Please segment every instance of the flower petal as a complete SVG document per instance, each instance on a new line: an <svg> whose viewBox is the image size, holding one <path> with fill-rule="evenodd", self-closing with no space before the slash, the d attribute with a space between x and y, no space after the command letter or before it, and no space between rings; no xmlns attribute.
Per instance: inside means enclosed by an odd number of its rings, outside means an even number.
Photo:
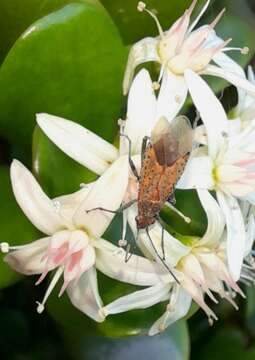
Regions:
<svg viewBox="0 0 255 360"><path fill-rule="evenodd" d="M103 234L114 216L112 213L105 211L97 210L87 213L87 211L98 207L101 207L105 209L114 211L118 209L124 197L127 188L129 176L128 156L124 156L116 160L95 183L91 190L83 202L74 215L74 221L77 227L84 227L89 233L98 238Z"/></svg>
<svg viewBox="0 0 255 360"><path fill-rule="evenodd" d="M242 79L246 79L245 73L242 67L223 52L219 52L213 56L213 61L225 71L227 70L228 71L234 74ZM236 108L237 114L243 107L245 102L246 96L246 91L244 91L244 89L237 87L238 95L238 103ZM215 36L218 40L222 40L216 36Z"/></svg>
<svg viewBox="0 0 255 360"><path fill-rule="evenodd" d="M134 75L135 68L139 65L145 62L154 61L160 61L157 53L157 49L158 39L156 38L147 37L133 45L130 51L124 77L123 86L123 92L125 96L128 92Z"/></svg>
<svg viewBox="0 0 255 360"><path fill-rule="evenodd" d="M157 119L155 118L156 106L156 99L152 85L152 82L148 71L143 69L135 77L129 92L127 110L127 118L125 128L125 134L130 138L132 146L132 154L140 154L141 152L142 141L145 136L150 136L151 131L155 124Z"/></svg>
<svg viewBox="0 0 255 360"><path fill-rule="evenodd" d="M159 95L157 101L157 113L155 117L157 121L160 117L166 117L170 122L178 114L184 103L186 99L188 90L186 83L183 76L177 76L173 74L169 71L165 71L163 77L162 83L160 89Z"/></svg>
<svg viewBox="0 0 255 360"><path fill-rule="evenodd" d="M41 113L43 114L37 114L37 122L43 131L50 139L56 145L64 152L72 158L92 171L100 175L109 167L109 163L114 161L118 155L117 149L112 145L97 135L87 129L76 123L53 115Z"/></svg>
<svg viewBox="0 0 255 360"><path fill-rule="evenodd" d="M199 190L198 188L197 192L201 203L206 213L208 223L206 232L203 236L199 242L199 245L206 245L210 247L215 244L219 243L220 240L223 233L224 227L225 225L224 216L217 202L210 193L206 190Z"/></svg>
<svg viewBox="0 0 255 360"><path fill-rule="evenodd" d="M80 205L85 199L88 194L96 182L92 182L83 186L82 189L79 190L71 194L60 196L53 199L53 201L57 209L60 216L66 219L70 219L70 226L72 226L72 220L73 216Z"/></svg>
<svg viewBox="0 0 255 360"><path fill-rule="evenodd" d="M251 83L251 82L244 78L242 78L231 71L212 65L208 65L202 74L216 76L222 78L226 80L236 87L244 90L249 94L254 97L255 97L255 85Z"/></svg>
<svg viewBox="0 0 255 360"><path fill-rule="evenodd" d="M220 191L217 191L217 198L221 208L224 214L226 219L227 229L227 252L228 264L230 272L234 280L236 281L239 279L244 256L245 244L246 237L243 217L238 203L236 199L230 196L227 196Z"/></svg>
<svg viewBox="0 0 255 360"><path fill-rule="evenodd" d="M107 315L120 313L136 309L145 309L165 300L169 296L170 286L169 284L163 284L161 283L148 288L142 290L136 291L128 295L122 297L110 303L102 309L106 315Z"/></svg>
<svg viewBox="0 0 255 360"><path fill-rule="evenodd" d="M149 336L155 335L160 332L162 331L172 324L185 316L188 312L190 308L192 300L191 296L183 289L179 286L177 298L175 303L172 307L170 302L169 310L166 311L152 326L149 331Z"/></svg>
<svg viewBox="0 0 255 360"><path fill-rule="evenodd" d="M255 234L255 223L254 216L255 215L251 214L248 219L246 231L246 239L244 257L248 256L252 250L253 244L254 244Z"/></svg>
<svg viewBox="0 0 255 360"><path fill-rule="evenodd" d="M164 269L160 267L154 262L140 256L133 254L128 261L124 261L126 255L125 250L115 246L109 242L99 238L99 240L95 241L96 253L96 266L101 272L110 277L120 281L142 286L151 286L163 281L169 281L169 276Z"/></svg>
<svg viewBox="0 0 255 360"><path fill-rule="evenodd" d="M209 190L214 188L214 180L212 174L213 166L213 162L211 158L207 156L199 156L197 157L191 157L188 162L182 176L178 182L176 188L181 189L191 189L195 188L202 189L209 189Z"/></svg>
<svg viewBox="0 0 255 360"><path fill-rule="evenodd" d="M190 93L194 103L200 114L204 124L207 132L208 142L208 150L211 157L215 158L226 133L228 133L228 121L227 116L223 107L220 102L217 98L204 80L197 74L190 70L185 70L185 78L187 82Z"/></svg>
<svg viewBox="0 0 255 360"><path fill-rule="evenodd" d="M13 251L4 257L4 261L8 263L11 268L18 272L26 275L41 274L45 269L46 259L42 260L47 250L50 239L49 237L45 237L26 245L20 246L18 250Z"/></svg>
<svg viewBox="0 0 255 360"><path fill-rule="evenodd" d="M164 248L166 259L166 263L172 270L182 257L186 255L191 250L183 244L166 231L164 231ZM140 231L139 234L138 244L144 254L148 257L154 259L161 264L161 263L155 253L147 234L143 231ZM149 233L154 245L157 250L159 254L162 254L162 226L156 223L149 228ZM136 237L137 230L135 218L137 214L137 206L133 205L130 209L127 210L129 224ZM163 268L172 280L172 276Z"/></svg>
<svg viewBox="0 0 255 360"><path fill-rule="evenodd" d="M32 174L24 165L17 160L13 160L11 167L11 179L14 195L19 205L25 214L29 219L39 230L48 235L50 235L59 230L63 229L65 226L63 219L59 216L52 200L48 198L41 188Z"/></svg>
<svg viewBox="0 0 255 360"><path fill-rule="evenodd" d="M98 322L104 321L104 317L101 311L102 307L102 301L99 295L98 290L97 276L95 268L93 267L82 275L78 282L73 281L68 285L67 290L68 295L73 305L88 316L94 320Z"/></svg>

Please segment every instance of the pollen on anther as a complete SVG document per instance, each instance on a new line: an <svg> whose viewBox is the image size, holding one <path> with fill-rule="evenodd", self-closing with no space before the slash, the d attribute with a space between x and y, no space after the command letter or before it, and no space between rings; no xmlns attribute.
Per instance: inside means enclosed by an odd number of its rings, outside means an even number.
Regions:
<svg viewBox="0 0 255 360"><path fill-rule="evenodd" d="M245 47L241 50L241 54L246 55L248 54L250 50L249 47L245 46L247 47Z"/></svg>
<svg viewBox="0 0 255 360"><path fill-rule="evenodd" d="M127 245L127 240L123 239L121 239L118 241L118 245L121 247L123 247Z"/></svg>
<svg viewBox="0 0 255 360"><path fill-rule="evenodd" d="M156 81L152 83L152 86L153 90L158 90L160 88L160 84Z"/></svg>
<svg viewBox="0 0 255 360"><path fill-rule="evenodd" d="M38 304L37 309L37 311L40 315L44 310L44 305L39 302L36 302L37 306Z"/></svg>
<svg viewBox="0 0 255 360"><path fill-rule="evenodd" d="M139 1L137 7L137 9L139 12L143 12L145 10L146 6L146 4L144 2L140 1Z"/></svg>
<svg viewBox="0 0 255 360"><path fill-rule="evenodd" d="M0 249L2 253L8 253L9 251L9 244L6 242L2 242L0 245Z"/></svg>

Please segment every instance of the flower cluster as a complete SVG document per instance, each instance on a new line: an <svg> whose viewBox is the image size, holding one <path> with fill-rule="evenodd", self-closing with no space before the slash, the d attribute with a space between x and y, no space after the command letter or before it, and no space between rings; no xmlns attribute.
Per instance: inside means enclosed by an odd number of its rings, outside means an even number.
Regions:
<svg viewBox="0 0 255 360"><path fill-rule="evenodd" d="M101 322L109 315L136 309L146 309L159 302L167 302L165 313L152 325L149 334L154 335L187 314L193 300L205 311L211 324L217 317L205 300L205 295L217 304L217 297L226 298L236 309L235 294L244 295L237 282L253 282L255 278L252 248L255 235L254 207L255 203L255 84L253 71L249 68L248 79L241 67L225 54L230 50L238 50L245 54L249 49L237 49L226 47L231 39L223 40L217 36L214 30L224 11L219 14L211 24L195 28L209 5L208 0L195 21L190 24L191 15L197 1L193 0L189 9L165 32L154 13L147 9L145 3L139 2L137 10L149 13L156 22L159 32L159 37L142 39L131 48L123 83L124 93L128 93L126 120L119 120L120 136L118 148L76 123L48 114L37 114L37 123L50 140L72 158L98 175L97 180L84 186L75 193L49 199L29 170L15 159L11 166L11 179L14 194L19 205L28 218L46 236L32 243L21 246L12 246L7 243L1 243L1 251L7 253L5 260L14 270L27 275L39 274L38 285L50 271L55 271L44 297L37 307L39 314L43 311L47 299L62 275L63 281L59 296L66 290L74 306L96 321ZM182 189L196 189L199 199L207 218L207 230L201 237L186 236L184 242L163 228L161 218L155 217L151 226L140 227L137 218L140 198L141 176L144 160L144 139L158 137L159 127L181 123L183 117L176 117L185 102L188 91L203 123L192 131L192 145L183 176L171 173L173 186ZM98 290L97 270L114 279L144 287L132 293L121 297L108 304L103 304ZM221 77L237 87L239 98L237 106L228 114L201 75L210 75ZM102 238L117 211L123 213L123 229L118 246ZM141 69L134 78L135 67L149 61L157 61L161 66L158 82L153 82L147 70ZM132 231L141 255L129 254L132 249L125 238L128 225ZM179 159L172 154L178 150L169 148L172 166ZM168 205L187 222L192 221L173 207ZM141 185L149 192L148 182ZM175 136L184 136L176 131ZM149 206L147 215L153 210Z"/></svg>

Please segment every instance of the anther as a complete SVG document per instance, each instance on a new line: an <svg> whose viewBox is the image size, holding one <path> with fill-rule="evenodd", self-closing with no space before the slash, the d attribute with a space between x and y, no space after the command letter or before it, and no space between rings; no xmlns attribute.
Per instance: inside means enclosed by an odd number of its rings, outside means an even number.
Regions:
<svg viewBox="0 0 255 360"><path fill-rule="evenodd" d="M119 247L125 247L127 244L127 240L123 239L120 239L118 242Z"/></svg>
<svg viewBox="0 0 255 360"><path fill-rule="evenodd" d="M44 305L37 301L36 303L37 305L37 311L40 315L44 310Z"/></svg>
<svg viewBox="0 0 255 360"><path fill-rule="evenodd" d="M7 242L4 242L0 243L0 249L2 253L8 253L10 248L8 243Z"/></svg>
<svg viewBox="0 0 255 360"><path fill-rule="evenodd" d="M159 82L156 81L152 83L152 86L153 90L156 90L154 91L159 90L160 86Z"/></svg>
<svg viewBox="0 0 255 360"><path fill-rule="evenodd" d="M246 46L241 49L241 54L246 55L248 54L250 50L249 47Z"/></svg>
<svg viewBox="0 0 255 360"><path fill-rule="evenodd" d="M162 322L161 324L159 324L158 328L160 332L163 332L165 330L165 326Z"/></svg>
<svg viewBox="0 0 255 360"><path fill-rule="evenodd" d="M146 4L144 2L140 1L139 1L137 6L137 10L140 12L143 12L146 8Z"/></svg>

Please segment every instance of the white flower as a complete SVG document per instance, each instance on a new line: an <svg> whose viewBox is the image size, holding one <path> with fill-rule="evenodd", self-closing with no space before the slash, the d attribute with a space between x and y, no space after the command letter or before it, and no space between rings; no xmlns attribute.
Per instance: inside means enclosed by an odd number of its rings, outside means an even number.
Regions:
<svg viewBox="0 0 255 360"><path fill-rule="evenodd" d="M249 125L250 121L255 120L255 98L251 96L247 93L241 89L238 89L238 102L236 107L232 110L230 112L233 129L235 131L239 131L243 129L248 125ZM251 66L249 66L248 69L247 77L250 82L255 85L255 78L254 73Z"/></svg>
<svg viewBox="0 0 255 360"><path fill-rule="evenodd" d="M126 138L121 135L119 149L104 140L90 131L78 124L58 117L47 114L37 114L37 120L38 124L44 132L59 148L81 164L85 166L99 175L103 174L110 165L117 161L122 161L126 162L128 157L129 144ZM131 154L138 171L140 167L142 141L145 136L149 136L157 121L163 116L171 122L172 118L171 100L169 103L169 95L162 86L157 99L154 92L153 85L149 73L145 70L141 70L134 79L128 96L127 113L126 121L120 120L120 132L128 136L131 142ZM122 200L124 203L137 198L137 180L130 168L129 175L125 172L120 172L115 174L126 183L128 180L128 186ZM123 213L124 221L123 233L122 240L125 236L126 224L126 214L129 210ZM117 208L110 204L108 210L116 210Z"/></svg>
<svg viewBox="0 0 255 360"><path fill-rule="evenodd" d="M232 127L221 104L208 86L197 74L190 70L186 70L185 77L190 89L192 99L199 112L204 123L207 137L207 146L197 149L197 154L192 158L188 164L181 180L178 185L179 188L199 188L212 190L216 191L217 198L226 219L227 227L227 242L228 264L232 275L235 280L239 279L244 254L245 244L245 229L243 217L239 206L238 199L246 199L254 204L255 196L255 173L254 169L255 159L255 149L254 145L255 127L255 121L251 121L249 125L243 130L238 132L233 131Z"/></svg>
<svg viewBox="0 0 255 360"><path fill-rule="evenodd" d="M151 285L158 281L160 274L154 264L144 258L133 255L129 262L125 263L125 251L101 238L112 219L113 214L97 211L86 214L86 210L100 206L117 208L121 202L127 186L128 163L119 159L95 182L90 184L74 194L64 196L51 200L42 190L31 173L16 159L11 166L11 179L14 193L17 201L23 211L33 224L46 236L30 244L15 247L5 243L1 243L1 251L10 252L4 259L13 269L26 275L41 274L37 284L41 282L50 271L56 270L47 290L42 303L38 303L38 312L42 312L46 301L62 274L64 282L59 295L66 289L72 303L90 317L97 321L103 321L102 302L98 292L96 268L112 278L122 281L147 285ZM127 175L122 178L116 175L120 173Z"/></svg>
<svg viewBox="0 0 255 360"><path fill-rule="evenodd" d="M224 41L215 34L214 28L224 12L224 9L210 25L205 25L200 27L195 30L194 29L209 5L210 1L207 1L201 12L190 26L190 16L198 0L194 0L189 8L185 12L167 31L163 31L157 18L152 12L146 9L146 5L141 2L138 5L138 10L142 11L146 11L155 19L159 32L159 36L155 38L147 37L138 42L131 48L126 69L123 85L124 94L127 93L133 78L134 71L137 66L148 61L155 61L161 64L161 68L159 82L163 77L162 86L172 104L172 114L175 116L185 101L189 86L183 75L186 69L190 69L202 75L211 75L222 78L255 96L255 86L246 80L244 70L229 57L223 53L235 49L226 47L230 40ZM247 53L248 48L241 49L235 48L243 53ZM212 65L211 60L218 65Z"/></svg>
<svg viewBox="0 0 255 360"><path fill-rule="evenodd" d="M217 317L204 301L204 294L207 294L213 301L217 303L217 299L213 296L213 292L228 300L237 308L233 299L235 291L243 295L243 294L231 276L226 265L226 260L224 242L224 230L225 222L220 209L215 199L205 190L199 190L198 195L207 215L208 223L207 231L202 238L190 238L186 245L185 245L172 237L165 231L165 262L179 280L179 284L173 281L172 277L161 263L150 242L146 233L140 234L139 241L143 252L160 264L166 272L166 277L162 278L164 280L153 286L120 298L104 307L103 311L106 315L118 313L134 309L147 308L159 302L169 300L165 313L155 323L150 330L149 334L153 335L163 330L168 326L186 315L190 307L192 299L197 302L202 309L206 312L210 322L217 319ZM162 254L161 243L161 229L156 225L150 229L150 235L156 248L158 253ZM134 211L130 224L135 228L135 215L136 211Z"/></svg>

